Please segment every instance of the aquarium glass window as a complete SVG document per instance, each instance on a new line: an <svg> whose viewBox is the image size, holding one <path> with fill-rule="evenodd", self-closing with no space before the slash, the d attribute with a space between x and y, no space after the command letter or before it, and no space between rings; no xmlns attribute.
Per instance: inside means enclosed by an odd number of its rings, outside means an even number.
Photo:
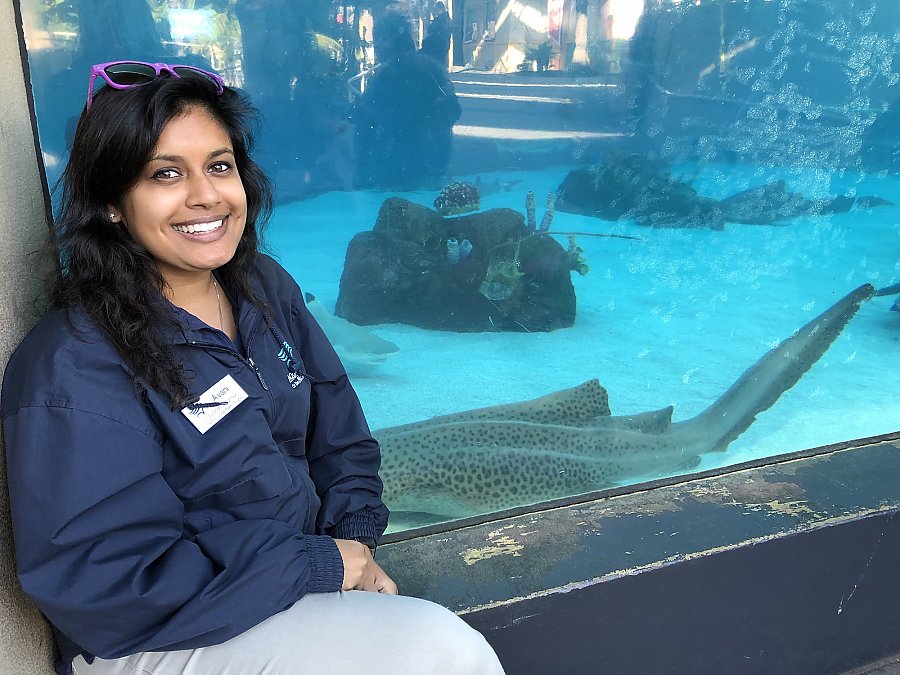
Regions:
<svg viewBox="0 0 900 675"><path fill-rule="evenodd" d="M257 157L276 183L278 203L267 234L270 248L308 295L309 308L334 343L384 451L383 474L394 530L462 519L899 431L900 313L900 5L894 0L421 0L347 3L317 0L20 0L44 166L51 187L61 174L92 64L121 59L187 64L214 71L250 96L264 117Z"/></svg>

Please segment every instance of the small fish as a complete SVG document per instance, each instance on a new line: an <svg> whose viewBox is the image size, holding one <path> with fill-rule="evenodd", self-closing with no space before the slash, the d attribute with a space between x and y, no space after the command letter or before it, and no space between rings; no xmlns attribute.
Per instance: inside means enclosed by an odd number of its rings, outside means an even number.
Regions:
<svg viewBox="0 0 900 675"><path fill-rule="evenodd" d="M499 179L489 182L483 182L480 175L476 176L475 185L478 189L481 195L484 196L502 192L511 192L515 185L521 182L519 179L507 181L503 181Z"/></svg>

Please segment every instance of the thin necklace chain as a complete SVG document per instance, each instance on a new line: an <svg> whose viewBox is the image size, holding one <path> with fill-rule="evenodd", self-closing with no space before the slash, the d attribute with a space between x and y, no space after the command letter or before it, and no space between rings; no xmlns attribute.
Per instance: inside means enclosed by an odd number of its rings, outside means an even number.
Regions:
<svg viewBox="0 0 900 675"><path fill-rule="evenodd" d="M220 295L219 291L219 287L215 278L213 277L212 281L215 291L217 301L217 305L219 322L219 327L224 333L225 330L222 307Z"/></svg>

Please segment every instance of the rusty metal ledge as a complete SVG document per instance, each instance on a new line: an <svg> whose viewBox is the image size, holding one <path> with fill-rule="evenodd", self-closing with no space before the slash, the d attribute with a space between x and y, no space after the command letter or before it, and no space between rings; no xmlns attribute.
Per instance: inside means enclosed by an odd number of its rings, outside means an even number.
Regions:
<svg viewBox="0 0 900 675"><path fill-rule="evenodd" d="M900 444L895 440L782 460L689 481L542 510L433 534L410 534L379 549L379 559L405 593L425 597L452 608L487 634L510 673L672 672L837 673L900 650L900 518Z"/></svg>

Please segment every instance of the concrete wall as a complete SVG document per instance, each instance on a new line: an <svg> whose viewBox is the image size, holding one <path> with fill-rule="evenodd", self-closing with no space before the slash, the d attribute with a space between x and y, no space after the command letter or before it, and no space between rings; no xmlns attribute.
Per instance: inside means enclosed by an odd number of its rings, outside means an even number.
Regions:
<svg viewBox="0 0 900 675"><path fill-rule="evenodd" d="M13 3L0 2L0 151L0 298L0 369L4 368L11 352L35 320L35 299L40 292L39 261L33 252L40 248L47 226L44 201L28 104ZM49 629L38 611L23 594L16 579L5 472L5 453L0 446L0 675L37 675L52 674L51 662L53 646Z"/></svg>

